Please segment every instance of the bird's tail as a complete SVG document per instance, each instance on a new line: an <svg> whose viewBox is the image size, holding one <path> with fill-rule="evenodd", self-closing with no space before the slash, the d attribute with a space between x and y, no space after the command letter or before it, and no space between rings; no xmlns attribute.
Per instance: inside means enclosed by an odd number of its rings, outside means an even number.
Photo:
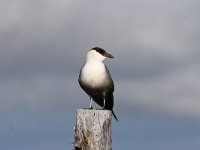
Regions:
<svg viewBox="0 0 200 150"><path fill-rule="evenodd" d="M112 109L112 113L116 121L119 121L113 110Z"/></svg>

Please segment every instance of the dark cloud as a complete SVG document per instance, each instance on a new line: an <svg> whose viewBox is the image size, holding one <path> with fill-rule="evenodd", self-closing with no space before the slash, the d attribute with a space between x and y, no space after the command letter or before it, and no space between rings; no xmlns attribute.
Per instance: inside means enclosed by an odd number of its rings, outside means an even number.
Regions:
<svg viewBox="0 0 200 150"><path fill-rule="evenodd" d="M49 80L49 82L55 81L57 76L75 79L78 75L79 69L84 61L87 50L95 46L103 47L115 55L115 59L111 62L107 62L113 73L117 80L128 81L133 87L135 82L141 85L142 90L149 86L153 89L162 89L162 82L169 79L168 75L177 74L183 78L184 73L191 69L199 63L199 53L198 30L200 22L198 18L198 9L193 1L180 3L178 1L172 2L164 1L160 2L152 1L151 3L146 1L138 2L137 1L131 2L128 1L124 2L117 1L114 5L106 5L106 1L96 2L90 2L94 7L88 7L88 2L59 1L55 3L52 1L23 1L17 2L4 2L2 9L2 16L3 20L0 27L1 35L1 48L0 65L1 71L0 75L2 81L15 79L24 82L23 79L30 79L30 81L38 80L42 81L43 77L55 77L55 79ZM156 85L145 85L154 81Z"/></svg>
<svg viewBox="0 0 200 150"><path fill-rule="evenodd" d="M199 93L200 85L198 76L200 73L198 67L200 62L199 59L200 54L199 47L200 30L199 7L200 3L194 0L188 1L177 0L173 1L164 0L160 1L155 0L129 1L108 1L104 0L100 1L94 1L90 0L86 1L63 0L55 1L43 0L25 1L27 0L9 1L0 1L0 96L0 117L6 120L4 127L11 126L13 122L17 123L22 122L26 123L26 118L32 118L47 113L42 117L46 117L50 114L58 113L56 117L62 112L66 112L69 116L76 108L83 107L87 107L89 103L88 97L80 88L77 81L79 70L85 60L86 52L91 48L97 46L104 48L115 56L115 59L106 61L110 69L115 82L115 97L116 101L115 106L115 112L120 115L129 117L141 114L145 116L159 114L159 115L199 117L200 113Z"/></svg>

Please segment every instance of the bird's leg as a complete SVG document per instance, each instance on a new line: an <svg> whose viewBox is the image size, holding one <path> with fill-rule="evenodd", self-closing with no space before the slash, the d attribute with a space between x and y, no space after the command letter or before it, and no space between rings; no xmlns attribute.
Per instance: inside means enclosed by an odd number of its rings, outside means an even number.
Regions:
<svg viewBox="0 0 200 150"><path fill-rule="evenodd" d="M91 97L90 98L90 107L88 108L93 109L92 106L92 101L93 101Z"/></svg>
<svg viewBox="0 0 200 150"><path fill-rule="evenodd" d="M105 109L106 102L105 97L105 91L103 94L103 99L104 97L103 102L103 109Z"/></svg>
<svg viewBox="0 0 200 150"><path fill-rule="evenodd" d="M103 109L105 109L105 104L106 102L104 97L103 104Z"/></svg>

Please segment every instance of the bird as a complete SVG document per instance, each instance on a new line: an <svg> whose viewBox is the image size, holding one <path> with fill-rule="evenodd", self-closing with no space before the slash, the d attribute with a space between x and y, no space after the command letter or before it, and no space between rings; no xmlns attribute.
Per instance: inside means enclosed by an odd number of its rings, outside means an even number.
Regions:
<svg viewBox="0 0 200 150"><path fill-rule="evenodd" d="M119 121L113 110L114 102L114 98L113 94L114 90L114 83L112 79L111 75L107 67L104 63L104 61L108 58L113 58L115 57L111 54L110 54L103 49L99 47L95 47L91 49L90 49L87 54L86 61L84 64L81 68L78 80L79 83L81 88L89 95L90 99L90 109L94 109L92 108L92 104L93 100L95 102L104 109L111 110L114 117L116 121Z"/></svg>

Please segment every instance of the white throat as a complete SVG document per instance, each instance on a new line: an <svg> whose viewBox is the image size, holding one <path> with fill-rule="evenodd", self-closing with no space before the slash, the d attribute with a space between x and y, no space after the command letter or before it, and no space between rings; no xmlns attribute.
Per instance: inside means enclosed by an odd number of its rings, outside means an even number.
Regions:
<svg viewBox="0 0 200 150"><path fill-rule="evenodd" d="M87 61L92 61L103 62L106 58L106 57L102 55L95 50L90 50L87 54L87 60L85 61L89 62Z"/></svg>

